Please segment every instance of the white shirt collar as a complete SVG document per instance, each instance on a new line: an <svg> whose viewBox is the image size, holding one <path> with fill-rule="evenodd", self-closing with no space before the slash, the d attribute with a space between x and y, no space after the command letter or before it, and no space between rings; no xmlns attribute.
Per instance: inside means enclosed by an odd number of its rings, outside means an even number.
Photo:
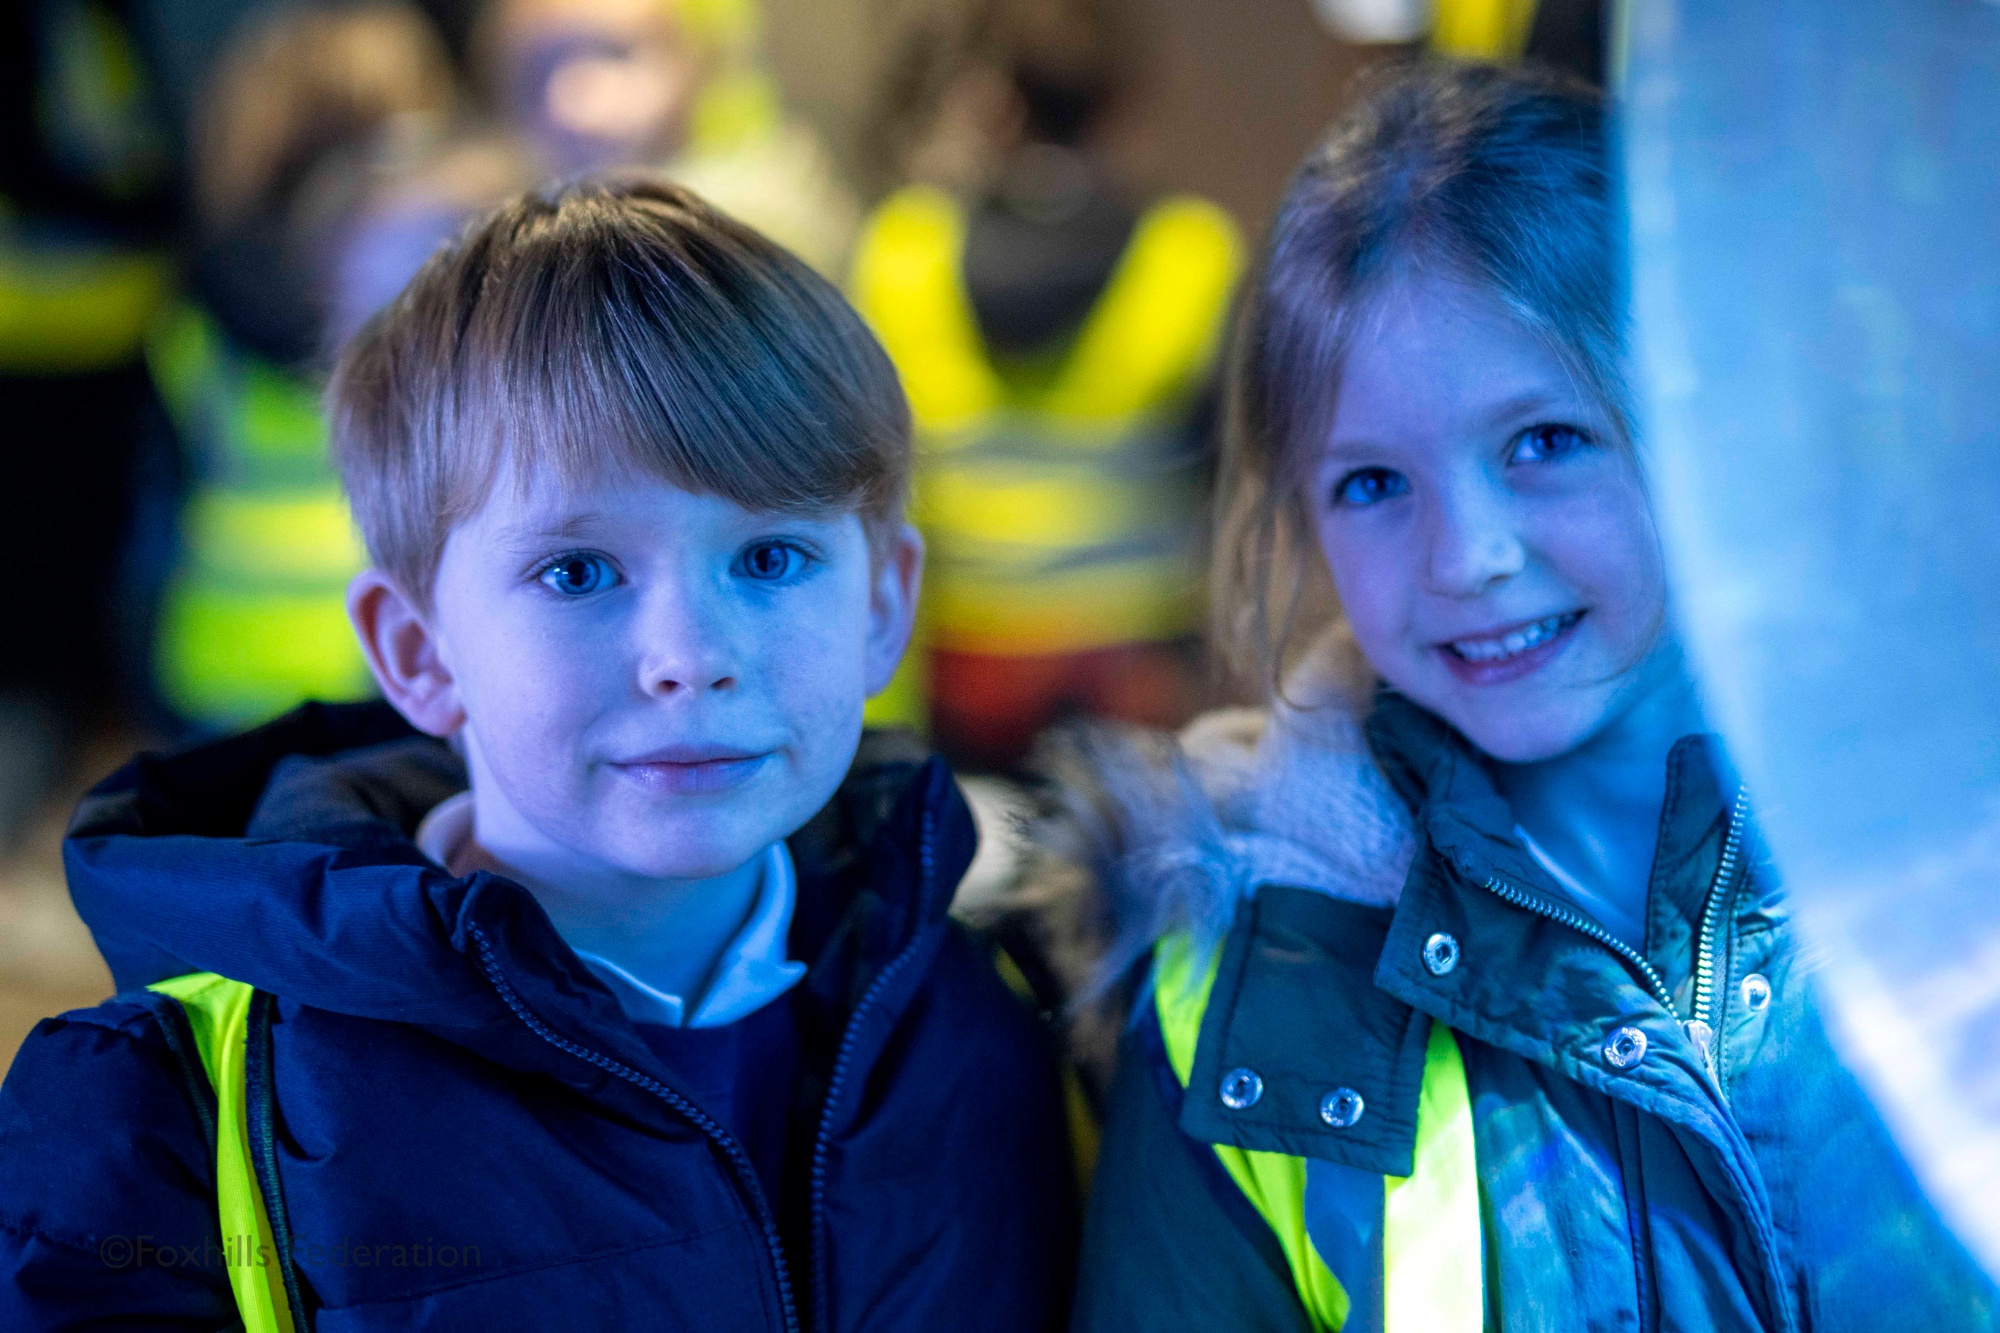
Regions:
<svg viewBox="0 0 2000 1333"><path fill-rule="evenodd" d="M675 1027L718 1027L748 1016L795 985L807 970L803 963L786 959L787 937L796 902L796 871L784 841L778 840L763 852L755 902L742 928L730 939L707 974L711 978L703 993L692 999L657 989L598 954L576 949L577 956L607 985L632 1021ZM449 869L461 858L473 835L473 805L470 791L453 796L432 809L418 827L415 840L426 856Z"/></svg>

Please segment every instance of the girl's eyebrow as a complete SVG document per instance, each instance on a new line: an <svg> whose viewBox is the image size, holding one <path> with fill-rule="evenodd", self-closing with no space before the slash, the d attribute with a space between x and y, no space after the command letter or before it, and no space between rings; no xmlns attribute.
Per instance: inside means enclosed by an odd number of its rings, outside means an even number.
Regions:
<svg viewBox="0 0 2000 1333"><path fill-rule="evenodd" d="M1498 426L1514 420L1546 411L1562 402L1561 398L1538 389L1532 389L1501 400L1487 414L1487 423Z"/></svg>
<svg viewBox="0 0 2000 1333"><path fill-rule="evenodd" d="M1352 459L1380 452L1380 447L1371 437L1336 437L1330 440L1322 452L1318 466L1323 469L1331 464L1348 462Z"/></svg>

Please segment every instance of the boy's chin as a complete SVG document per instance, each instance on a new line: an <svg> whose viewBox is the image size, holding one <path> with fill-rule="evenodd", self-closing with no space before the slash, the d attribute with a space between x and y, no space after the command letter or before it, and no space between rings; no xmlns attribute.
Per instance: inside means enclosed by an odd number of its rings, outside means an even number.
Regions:
<svg viewBox="0 0 2000 1333"><path fill-rule="evenodd" d="M648 878L693 881L712 879L728 875L765 851L780 835L764 836L750 831L736 837L715 838L712 830L701 830L703 834L683 839L657 838L640 845L628 845L616 849L606 858L627 873ZM664 834L671 830L655 830Z"/></svg>

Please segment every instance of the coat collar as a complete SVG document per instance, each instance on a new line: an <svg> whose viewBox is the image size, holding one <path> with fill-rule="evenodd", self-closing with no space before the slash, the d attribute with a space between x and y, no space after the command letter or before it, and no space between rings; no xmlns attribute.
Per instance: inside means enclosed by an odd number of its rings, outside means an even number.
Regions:
<svg viewBox="0 0 2000 1333"><path fill-rule="evenodd" d="M1702 1066L1680 1027L1626 963L1576 931L1507 903L1485 886L1502 877L1542 897L1560 897L1513 834L1512 814L1480 760L1448 726L1399 696L1384 694L1366 722L1369 743L1384 774L1414 812L1420 846L1393 907L1345 901L1295 887L1267 885L1242 907L1224 942L1181 1121L1184 1131L1205 1141L1321 1158L1392 1176L1411 1170L1428 1027L1434 1021L1719 1137ZM1685 1012L1696 930L1728 819L1709 738L1689 736L1672 753L1649 900L1647 954ZM1610 1070L1601 1056L1607 1032L1626 1024L1645 1030L1653 1055L1629 1074ZM1250 1112L1225 1109L1215 1092L1226 1071L1250 1067L1264 1080L1265 1094ZM1360 1123L1333 1130L1319 1116L1320 1100L1339 1087L1359 1091L1368 1107ZM1441 977L1424 964L1425 944L1440 933L1457 941L1458 964ZM1738 898L1740 914L1769 908L1747 891Z"/></svg>

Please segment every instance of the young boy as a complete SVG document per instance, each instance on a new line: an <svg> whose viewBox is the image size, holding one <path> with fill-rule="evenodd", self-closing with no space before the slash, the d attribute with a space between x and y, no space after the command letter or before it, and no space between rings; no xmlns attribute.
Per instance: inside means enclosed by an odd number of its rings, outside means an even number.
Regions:
<svg viewBox="0 0 2000 1333"><path fill-rule="evenodd" d="M887 359L833 289L776 246L668 186L596 183L512 203L435 259L347 351L330 390L336 453L374 564L350 589L350 612L387 704L304 708L257 731L178 756L137 760L84 801L66 850L73 895L126 994L37 1027L0 1092L0 1320L4 1328L646 1329L1030 1329L1064 1316L1076 1220L1055 1060L1038 1024L945 913L975 839L947 770L861 728L863 699L889 680L909 634L922 545L903 519L909 414Z"/></svg>

